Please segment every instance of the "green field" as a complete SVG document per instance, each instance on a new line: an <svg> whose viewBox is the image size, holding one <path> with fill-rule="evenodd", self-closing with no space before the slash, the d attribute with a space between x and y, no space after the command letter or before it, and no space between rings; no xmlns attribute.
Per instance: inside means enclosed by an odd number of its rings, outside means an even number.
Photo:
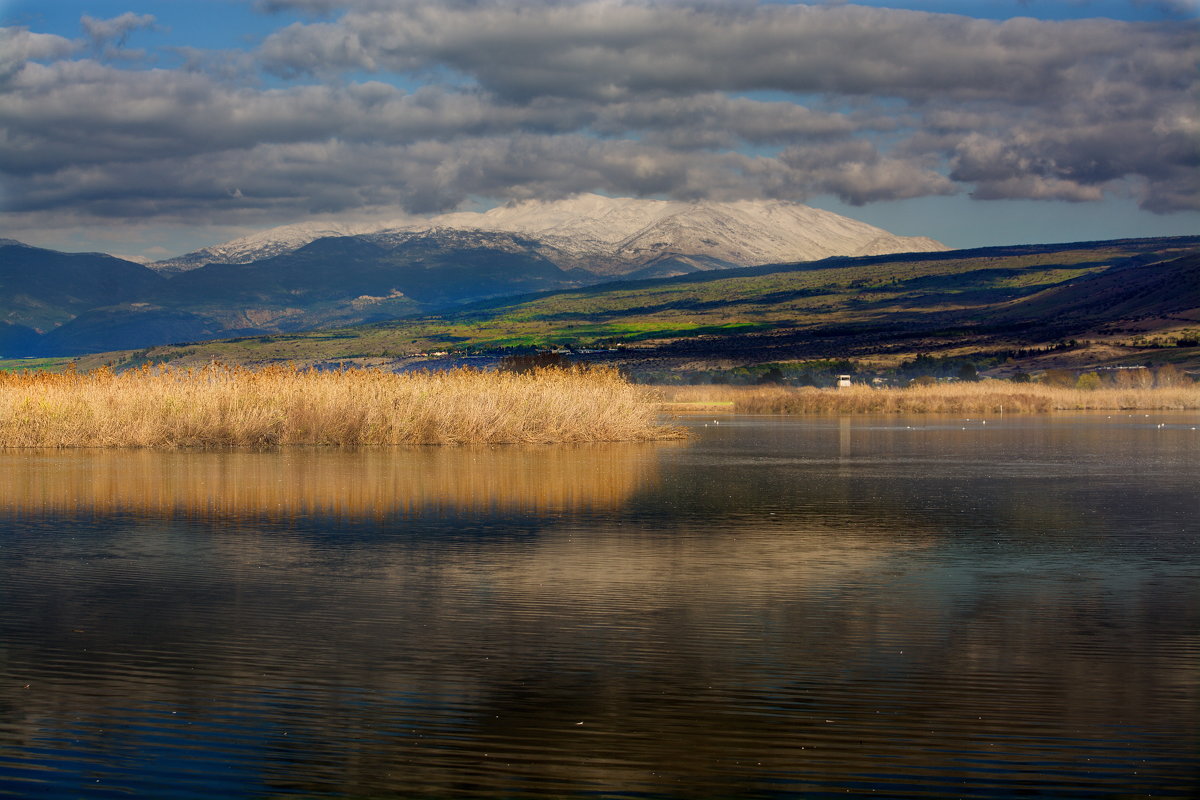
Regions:
<svg viewBox="0 0 1200 800"><path fill-rule="evenodd" d="M59 371L65 368L75 360L70 358L58 357L56 358L34 358L0 359L0 371L20 371L24 370L35 371Z"/></svg>

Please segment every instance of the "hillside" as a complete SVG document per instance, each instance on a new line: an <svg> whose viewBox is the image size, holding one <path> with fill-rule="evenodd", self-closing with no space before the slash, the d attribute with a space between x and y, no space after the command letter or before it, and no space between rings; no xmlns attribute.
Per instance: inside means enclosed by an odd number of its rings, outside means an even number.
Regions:
<svg viewBox="0 0 1200 800"><path fill-rule="evenodd" d="M0 352L11 357L70 355L244 335L281 333L416 317L474 301L603 283L614 275L636 278L662 277L776 261L820 258L830 255L942 249L930 239L902 237L835 214L783 202L689 203L580 196L563 201L515 203L483 213L459 213L391 226L306 223L263 232L153 266L159 271L104 255L56 253L9 242L0 251Z"/></svg>
<svg viewBox="0 0 1200 800"><path fill-rule="evenodd" d="M419 232L396 237L325 237L292 251L246 264L210 264L166 278L142 266L105 256L60 253L24 247L5 247L0 254L0 316L0 354L12 356L66 355L242 335L265 334L396 319L468 301L532 291L579 286L582 282L532 251L525 243L509 234Z"/></svg>
<svg viewBox="0 0 1200 800"><path fill-rule="evenodd" d="M652 361L667 370L700 364L747 364L827 358L855 358L887 364L922 352L949 355L1045 347L1069 340L1088 340L1076 346L1078 359L1117 362L1140 357L1154 346L1200 335L1200 236L998 248L941 253L851 258L700 273L665 279L619 282L569 291L495 300L417 319L322 331L161 348L112 358L125 364L157 359L196 364L214 358L242 362L283 360L388 363L403 369L423 362L418 353L449 351L498 355L516 349L556 346L617 351L584 355L634 366ZM1170 357L1191 357L1184 348L1174 348Z"/></svg>
<svg viewBox="0 0 1200 800"><path fill-rule="evenodd" d="M49 330L92 308L139 300L163 287L167 282L162 276L141 265L99 253L66 253L28 246L12 240L3 240L0 244L0 322L34 331L35 335Z"/></svg>

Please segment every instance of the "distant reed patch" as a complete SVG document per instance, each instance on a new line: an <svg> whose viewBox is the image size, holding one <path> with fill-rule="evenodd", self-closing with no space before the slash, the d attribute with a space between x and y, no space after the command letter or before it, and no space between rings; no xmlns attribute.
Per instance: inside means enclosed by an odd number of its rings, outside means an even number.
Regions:
<svg viewBox="0 0 1200 800"><path fill-rule="evenodd" d="M992 380L975 383L937 384L904 388L853 386L840 389L827 389L768 386L744 387L714 385L663 387L666 409L685 413L688 404L726 402L738 413L763 414L970 413L1043 413L1059 411L1114 410L1200 410L1200 384L1152 388L1112 388L1082 389Z"/></svg>
<svg viewBox="0 0 1200 800"><path fill-rule="evenodd" d="M255 369L214 364L201 369L175 370L163 367L118 373L105 369L84 373L0 373L0 447L142 447L165 448L238 446L541 443L649 440L678 437L678 430L659 424L659 409L646 388L632 385L611 369L546 369L524 374L461 369L438 373L397 374L378 370L317 371L278 366Z"/></svg>

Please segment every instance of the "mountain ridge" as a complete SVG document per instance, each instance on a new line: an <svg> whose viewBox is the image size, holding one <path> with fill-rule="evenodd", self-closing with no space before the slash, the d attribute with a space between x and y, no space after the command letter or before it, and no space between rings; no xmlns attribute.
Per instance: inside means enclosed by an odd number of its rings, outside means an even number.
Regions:
<svg viewBox="0 0 1200 800"><path fill-rule="evenodd" d="M221 271L244 285L230 288L244 298L277 291L277 300L248 307L218 299L209 307L133 302L87 312L43 337L42 355L83 355L70 342L108 340L128 352L79 359L82 367L110 362L121 368L159 361L193 365L216 358L234 363L348 363L396 368L447 368L458 364L444 350L476 367L507 353L563 346L633 370L704 370L712 366L837 358L895 361L921 353L974 354L1002 370L1009 354L1022 350L1044 368L1041 351L1061 363L1126 365L1168 360L1200 370L1200 348L1182 343L1200 339L1200 236L995 247L946 252L831 258L818 261L701 271L665 278L640 279L632 275L568 289L538 288L538 270L553 283L566 274L547 261L510 253L535 281L526 293L488 296L474 283L508 274L484 248L473 253L486 270L474 274L462 251L443 251L433 235L427 253L417 246L392 255L379 272L369 243L331 238L311 250L347 255L341 281L368 291L346 299L344 286L320 269L321 261L280 255L278 266L213 265L191 277L159 278L159 286L215 279ZM477 300L405 311L410 297L386 291L393 269L433 280L443 265L468 271ZM126 337L136 317L143 327L171 333L158 348ZM36 332L15 325L0 326L0 344L10 353ZM296 269L309 269L322 281L296 284L281 280ZM312 303L304 310L285 305L306 295ZM445 291L435 280L427 289Z"/></svg>
<svg viewBox="0 0 1200 800"><path fill-rule="evenodd" d="M318 238L333 236L395 237L433 231L509 233L533 240L537 253L566 270L585 270L599 276L621 275L643 269L648 263L671 255L702 269L812 260L839 255L872 255L896 252L935 252L949 249L929 237L895 235L883 229L834 213L787 201L692 202L609 197L583 194L556 201L529 200L509 203L483 212L452 212L425 219L383 223L310 222L281 226L150 265L163 273L187 271L211 262L247 263L293 251Z"/></svg>

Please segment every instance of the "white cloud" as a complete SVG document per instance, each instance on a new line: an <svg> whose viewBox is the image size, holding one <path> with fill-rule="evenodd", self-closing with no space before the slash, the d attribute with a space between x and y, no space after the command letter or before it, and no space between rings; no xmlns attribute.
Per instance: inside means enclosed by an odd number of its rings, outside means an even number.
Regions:
<svg viewBox="0 0 1200 800"><path fill-rule="evenodd" d="M0 28L0 84L19 73L27 63L63 58L76 51L79 47L78 43L55 35L34 33L24 28Z"/></svg>
<svg viewBox="0 0 1200 800"><path fill-rule="evenodd" d="M123 46L128 35L135 30L154 28L156 18L150 14L141 15L130 12L125 12L117 17L109 19L97 19L84 14L80 21L85 33L92 42L98 45L106 45L114 42L119 46Z"/></svg>

